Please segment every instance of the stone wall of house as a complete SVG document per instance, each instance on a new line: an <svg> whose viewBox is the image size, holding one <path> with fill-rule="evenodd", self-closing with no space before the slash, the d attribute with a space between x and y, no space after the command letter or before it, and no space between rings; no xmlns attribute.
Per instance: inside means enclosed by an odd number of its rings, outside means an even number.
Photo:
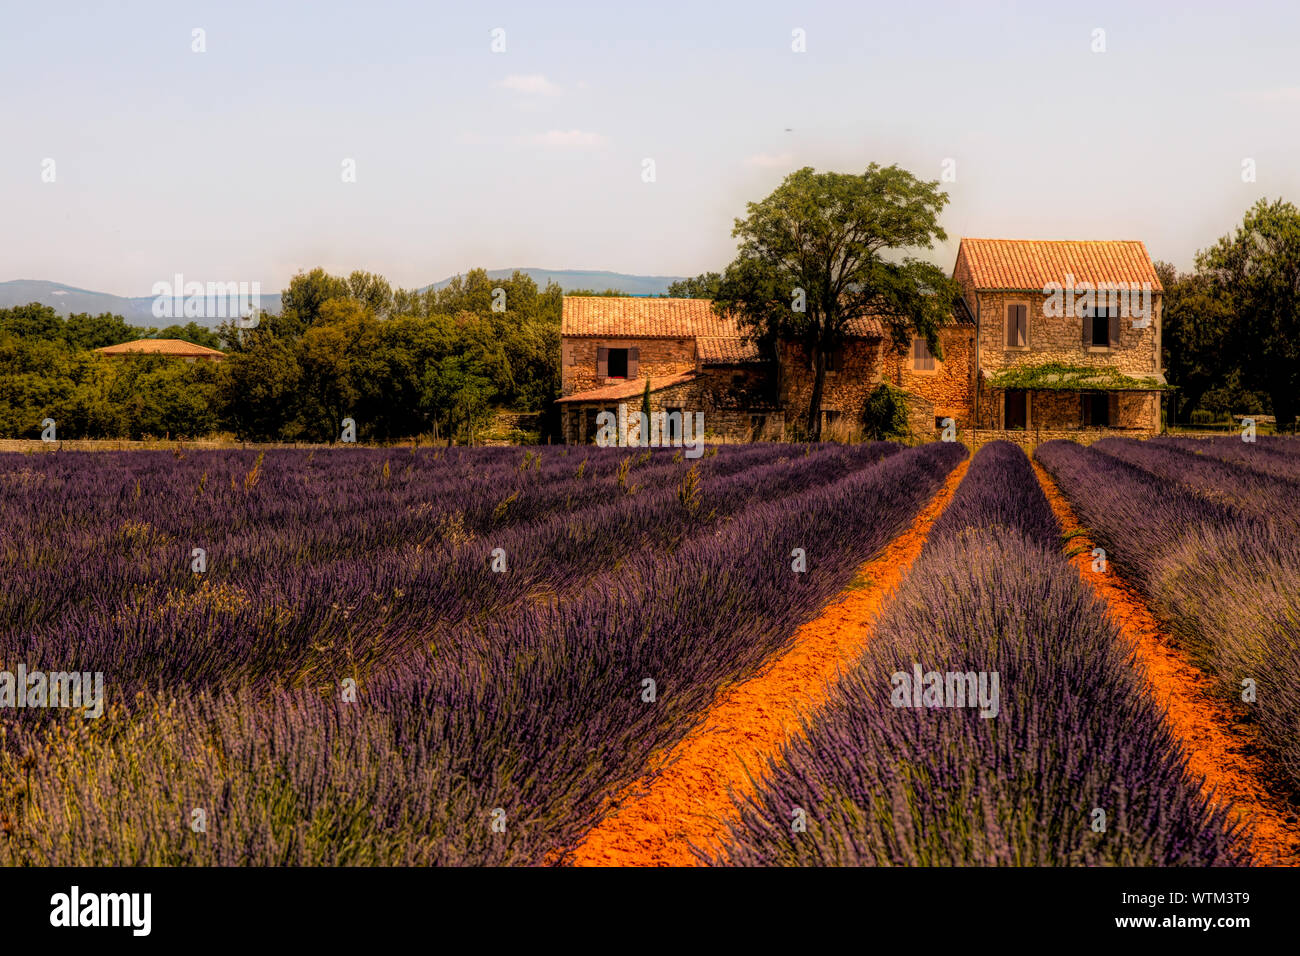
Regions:
<svg viewBox="0 0 1300 956"><path fill-rule="evenodd" d="M1029 429L1084 429L1081 392L1074 391L1034 390L1029 393L1027 406L1027 424ZM1154 433L1159 431L1161 418L1160 411L1161 392L1118 392L1112 429ZM1004 428L1004 420L1003 390L981 387L979 427L989 429Z"/></svg>
<svg viewBox="0 0 1300 956"><path fill-rule="evenodd" d="M1051 316L1047 314L1049 297L1041 293L979 292L978 300L980 322L979 345L979 367L994 373L1002 369L1053 363L1091 367L1113 367L1125 374L1137 377L1156 374L1161 371L1159 345L1162 314L1162 297L1160 293L1151 294L1151 322L1147 328L1133 328L1134 317L1121 318L1119 346L1115 349L1086 347L1082 340L1084 319L1076 315ZM1006 345L1006 308L1014 303L1028 306L1027 347L1011 348Z"/></svg>
<svg viewBox="0 0 1300 956"><path fill-rule="evenodd" d="M934 439L936 432L936 417L947 417L940 415L935 404L928 398L922 395L913 394L909 395L908 418L910 437L915 441L929 441Z"/></svg>
<svg viewBox="0 0 1300 956"><path fill-rule="evenodd" d="M617 348L635 348L639 350L637 376L641 378L670 376L694 370L698 366L694 338L627 339L565 336L561 343L562 371L561 393L565 396L600 387L620 380L597 377L597 351L598 347Z"/></svg>
<svg viewBox="0 0 1300 956"><path fill-rule="evenodd" d="M771 362L763 364L727 365L707 365L703 367L704 376L699 386L703 405L706 410L775 408L776 392L776 369Z"/></svg>
<svg viewBox="0 0 1300 956"><path fill-rule="evenodd" d="M732 442L765 441L781 441L784 435L784 413L779 410L717 409L705 412L706 438L711 441Z"/></svg>
<svg viewBox="0 0 1300 956"><path fill-rule="evenodd" d="M844 344L840 371L825 373L821 405L823 410L837 411L854 423L859 423L866 398L881 380L878 342L861 339L852 339ZM815 374L808 361L808 352L800 343L782 342L779 349L780 362L778 400L791 424L806 422Z"/></svg>
<svg viewBox="0 0 1300 956"><path fill-rule="evenodd" d="M975 330L973 326L959 326L941 330L940 345L944 356L941 361L936 359L934 371L915 370L911 351L901 356L885 350L885 344L881 344L883 379L915 395L922 396L932 405L934 418L952 417L959 427L964 427L971 422L975 381L974 353Z"/></svg>

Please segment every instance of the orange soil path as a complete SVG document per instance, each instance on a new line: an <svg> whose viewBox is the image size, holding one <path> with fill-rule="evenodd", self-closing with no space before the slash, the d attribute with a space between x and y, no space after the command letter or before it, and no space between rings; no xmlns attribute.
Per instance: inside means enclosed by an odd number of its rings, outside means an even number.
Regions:
<svg viewBox="0 0 1300 956"><path fill-rule="evenodd" d="M1275 794L1286 791L1277 773L1261 758L1255 726L1241 722L1230 706L1212 693L1213 682L1164 632L1139 593L1108 568L1104 575L1091 571L1092 555L1084 552L1072 559L1084 581L1105 601L1124 638L1131 643L1136 662L1144 668L1150 692L1166 713L1166 722L1187 755L1191 775L1205 778L1201 789L1214 799L1230 801L1254 832L1250 850L1256 865L1300 865L1300 821L1295 810ZM1035 462L1033 466L1064 532L1069 533L1081 527L1062 492L1045 470ZM1094 544L1085 537L1071 539L1076 543Z"/></svg>
<svg viewBox="0 0 1300 956"><path fill-rule="evenodd" d="M746 770L759 771L767 757L775 757L790 732L798 732L800 715L807 716L824 704L827 685L859 657L873 633L872 622L922 548L932 524L950 500L968 467L969 459L959 464L908 530L888 545L880 556L859 568L858 579L866 586L846 591L817 618L798 629L789 648L767 661L755 676L720 691L699 723L681 741L653 763L649 777L625 789L611 804L615 809L585 837L568 862L578 865L653 866L699 864L690 847L715 851L721 847L730 821L738 820L732 797L754 789Z"/></svg>

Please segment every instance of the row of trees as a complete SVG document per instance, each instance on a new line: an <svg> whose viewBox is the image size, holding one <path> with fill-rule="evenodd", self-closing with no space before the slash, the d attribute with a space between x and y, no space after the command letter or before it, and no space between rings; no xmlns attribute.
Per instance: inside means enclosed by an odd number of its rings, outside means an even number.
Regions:
<svg viewBox="0 0 1300 956"><path fill-rule="evenodd" d="M496 281L477 269L440 290L394 291L383 277L358 271L345 278L318 269L296 276L283 293L280 313L262 316L253 329L227 323L214 332L194 324L154 330L130 326L119 316L74 315L64 319L41 304L0 311L0 434L36 438L46 417L56 420L59 437L195 437L224 431L246 440L337 440L344 417L354 419L361 440L430 434L437 438L469 437L498 405L520 410L548 411L558 393L561 290L555 283L542 290L524 273ZM226 361L186 363L155 356L105 357L92 349L147 336L183 339L227 351Z"/></svg>
<svg viewBox="0 0 1300 956"><path fill-rule="evenodd" d="M1190 422L1198 409L1218 418L1230 413L1270 411L1282 428L1294 425L1298 410L1300 379L1300 209L1280 199L1272 202L1260 200L1248 211L1235 231L1197 255L1193 272L1180 274L1170 263L1156 263L1164 290L1163 325L1164 360L1170 383L1176 385L1174 415L1178 422Z"/></svg>

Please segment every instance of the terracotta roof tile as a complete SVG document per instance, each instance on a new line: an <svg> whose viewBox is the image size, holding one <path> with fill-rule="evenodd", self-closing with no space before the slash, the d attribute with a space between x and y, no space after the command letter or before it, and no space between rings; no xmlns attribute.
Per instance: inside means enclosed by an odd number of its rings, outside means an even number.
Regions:
<svg viewBox="0 0 1300 956"><path fill-rule="evenodd" d="M145 338L96 349L95 351L109 355L128 354L158 354L183 357L224 358L226 354L218 350L177 339L155 339Z"/></svg>
<svg viewBox="0 0 1300 956"><path fill-rule="evenodd" d="M655 337L692 338L697 336L740 337L741 331L734 320L714 313L709 299L626 297L567 296L563 298L562 319L562 336L599 336L624 338Z"/></svg>
<svg viewBox="0 0 1300 956"><path fill-rule="evenodd" d="M688 338L741 339L745 335L734 317L718 315L712 310L712 300L675 298L567 296L563 299L561 335L568 336L623 338ZM849 320L849 335L867 338L879 338L882 334L881 324L875 317L866 316Z"/></svg>
<svg viewBox="0 0 1300 956"><path fill-rule="evenodd" d="M558 403L573 402L614 401L641 396L644 392L646 379L639 379L608 385L558 398ZM698 372L691 371L670 376L654 377L649 379L651 392L656 392L666 388L690 382L698 377Z"/></svg>
<svg viewBox="0 0 1300 956"><path fill-rule="evenodd" d="M740 337L698 336L696 341L701 361L707 364L734 364L751 363L763 361L756 343L747 341Z"/></svg>
<svg viewBox="0 0 1300 956"><path fill-rule="evenodd" d="M1164 291L1142 241L1063 241L961 238L958 260L964 257L976 290L1042 290L1050 283L1067 284L1067 276L1072 276L1074 283L1089 282L1095 286L1113 283L1150 283L1152 291Z"/></svg>

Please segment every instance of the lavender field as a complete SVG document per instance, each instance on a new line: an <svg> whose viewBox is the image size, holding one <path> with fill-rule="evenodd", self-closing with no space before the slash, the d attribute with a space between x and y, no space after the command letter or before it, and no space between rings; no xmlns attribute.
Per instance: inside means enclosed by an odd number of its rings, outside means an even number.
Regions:
<svg viewBox="0 0 1300 956"><path fill-rule="evenodd" d="M656 863L662 841L679 841L699 863L735 865L1242 865L1254 862L1253 821L1167 711L1114 606L1096 589L1024 452L1010 445L886 444L714 446L696 460L669 449L430 448L62 453L0 456L0 674L0 811L2 865L565 865L628 805L618 842L651 832L643 862ZM1132 583L1175 643L1258 732L1279 801L1300 787L1299 551L1294 543L1300 456L1287 441L1104 440L1091 448L1052 441L1035 455L1122 581ZM637 794L668 786L660 774L737 698L753 710L727 732L754 738L772 695L794 702L788 734L740 775L719 770L702 782L731 809L720 815L688 787L668 801L680 816L636 818ZM794 660L853 646L828 685L810 675L755 696ZM721 847L696 839L705 815L727 835ZM96 677L73 700L67 675ZM853 594L877 603L846 619Z"/></svg>
<svg viewBox="0 0 1300 956"><path fill-rule="evenodd" d="M6 582L0 624L4 670L103 672L107 705L99 720L54 707L3 711L1 860L9 864L379 864L544 863L558 858L592 823L604 796L639 773L648 754L682 735L719 685L752 669L849 581L858 565L896 535L965 453L959 446L818 448L765 445L721 451L694 462L668 451L514 449L8 456L1 463L0 571ZM803 549L807 570L792 573L793 550ZM204 551L205 570L195 571L195 547Z"/></svg>

